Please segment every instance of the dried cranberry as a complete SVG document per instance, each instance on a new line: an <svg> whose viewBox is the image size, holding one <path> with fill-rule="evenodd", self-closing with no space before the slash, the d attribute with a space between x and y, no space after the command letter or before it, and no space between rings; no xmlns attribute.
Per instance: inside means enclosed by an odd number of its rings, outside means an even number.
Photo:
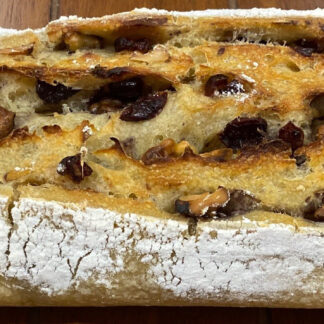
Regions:
<svg viewBox="0 0 324 324"><path fill-rule="evenodd" d="M253 196L242 190L237 190L235 189L230 191L230 198L226 206L219 208L217 212L217 216L220 217L229 217L244 214L255 209L259 206L260 202L260 201Z"/></svg>
<svg viewBox="0 0 324 324"><path fill-rule="evenodd" d="M135 40L124 37L120 37L116 39L114 43L115 51L118 52L125 50L130 51L138 51L144 53L146 53L152 49L152 41L146 38L143 38Z"/></svg>
<svg viewBox="0 0 324 324"><path fill-rule="evenodd" d="M225 47L220 47L217 52L217 55L221 55L224 54L225 50Z"/></svg>
<svg viewBox="0 0 324 324"><path fill-rule="evenodd" d="M295 42L293 46L292 46L294 50L304 56L309 57L314 53L322 53L324 50L324 40L322 39L300 39Z"/></svg>
<svg viewBox="0 0 324 324"><path fill-rule="evenodd" d="M168 95L166 91L162 92L158 92L153 94L150 94L145 97L139 99L135 102L127 105L124 109L120 117L121 120L128 121L139 121L148 120L153 118L161 112L165 105L167 101L167 97Z"/></svg>
<svg viewBox="0 0 324 324"><path fill-rule="evenodd" d="M262 140L261 144L245 147L244 151L241 152L240 157L244 158L247 157L257 155L270 153L271 154L278 154L284 152L291 153L291 149L290 144L280 139L277 139L273 140Z"/></svg>
<svg viewBox="0 0 324 324"><path fill-rule="evenodd" d="M239 82L240 81L234 79L227 85L223 91L221 91L222 95L224 93L236 94L237 93L244 92L244 88L243 84Z"/></svg>
<svg viewBox="0 0 324 324"><path fill-rule="evenodd" d="M210 77L205 85L205 96L213 97L215 94L215 92L220 92L225 89L228 83L228 77L225 75L221 74L217 74Z"/></svg>
<svg viewBox="0 0 324 324"><path fill-rule="evenodd" d="M88 102L88 110L93 114L100 114L115 111L123 108L127 103L135 101L143 95L144 91L144 83L141 78L137 77L132 78L121 81L111 83L105 85L98 90Z"/></svg>
<svg viewBox="0 0 324 324"><path fill-rule="evenodd" d="M102 100L108 99L110 98L109 89L109 84L107 84L103 86L96 91L93 96L89 99L88 104L89 108L92 104L100 102Z"/></svg>
<svg viewBox="0 0 324 324"><path fill-rule="evenodd" d="M304 137L304 133L302 129L296 126L291 122L289 122L279 130L279 138L286 142L290 143L293 151L297 149L299 147L303 146Z"/></svg>
<svg viewBox="0 0 324 324"><path fill-rule="evenodd" d="M71 88L72 87L67 87L59 82L57 85L52 85L43 81L39 80L37 80L36 87L36 91L40 99L41 99L47 103L52 104L57 103L70 97L73 95L79 91Z"/></svg>
<svg viewBox="0 0 324 324"><path fill-rule="evenodd" d="M244 88L243 84L238 81L239 80L233 79L230 83L227 76L222 74L216 74L218 75L211 76L208 80L205 86L205 95L211 97L212 97L218 94L235 94L240 92L244 92Z"/></svg>
<svg viewBox="0 0 324 324"><path fill-rule="evenodd" d="M313 54L314 50L313 48L304 48L299 46L295 46L294 49L297 52L302 55L306 57L310 57Z"/></svg>
<svg viewBox="0 0 324 324"><path fill-rule="evenodd" d="M190 210L190 206L189 201L184 201L177 199L175 202L175 210L179 213L183 215L189 216L191 215Z"/></svg>
<svg viewBox="0 0 324 324"><path fill-rule="evenodd" d="M300 166L307 161L307 157L306 156L302 154L303 155L294 156L294 157L296 161L296 165L299 166Z"/></svg>
<svg viewBox="0 0 324 324"><path fill-rule="evenodd" d="M137 77L133 77L135 78L127 79L122 81L111 83L110 83L108 87L109 89L109 96L112 98L120 100L126 102L137 100L143 93L144 84L141 78Z"/></svg>
<svg viewBox="0 0 324 324"><path fill-rule="evenodd" d="M80 153L73 156L69 156L62 159L57 168L57 173L61 175L65 175L70 177L74 182L79 183L85 178L83 177L89 176L91 175L93 171L87 163L81 161L81 155Z"/></svg>
<svg viewBox="0 0 324 324"><path fill-rule="evenodd" d="M121 80L121 78L132 73L131 69L128 67L117 67L109 69L101 66L98 64L93 68L91 70L91 74L99 78L106 79L116 80Z"/></svg>
<svg viewBox="0 0 324 324"><path fill-rule="evenodd" d="M254 145L259 144L262 140L267 129L267 123L264 119L260 118L256 118L238 117L226 125L224 131L220 134L220 138L223 143L228 147L236 149L241 148L247 145Z"/></svg>
<svg viewBox="0 0 324 324"><path fill-rule="evenodd" d="M169 85L165 90L167 90L171 92L175 92L176 90L173 85Z"/></svg>

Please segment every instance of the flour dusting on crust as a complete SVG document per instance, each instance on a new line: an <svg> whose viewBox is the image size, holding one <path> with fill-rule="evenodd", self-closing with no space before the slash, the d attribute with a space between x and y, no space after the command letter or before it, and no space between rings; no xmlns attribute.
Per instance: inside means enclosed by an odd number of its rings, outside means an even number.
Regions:
<svg viewBox="0 0 324 324"><path fill-rule="evenodd" d="M216 300L226 293L235 302L243 301L251 296L260 296L265 295L270 299L283 292L290 292L284 299L289 302L296 292L307 294L316 292L316 301L324 297L323 282L314 280L304 283L314 270L324 265L324 239L320 234L296 232L293 226L275 224L265 227L259 227L247 220L249 228L229 229L218 229L217 222L203 223L198 227L199 236L187 236L187 223L170 220L163 220L131 214L122 214L98 208L86 208L82 211L75 206L65 207L61 203L21 198L12 210L14 228L10 241L9 266L4 275L26 281L49 295L57 295L90 279L95 275L97 286L103 285L110 291L118 282L118 277L125 269L127 256L133 255L137 264L145 265L148 270L146 279L166 291L171 291L174 296L185 298L191 301L202 298ZM139 283L144 278L136 277L131 279Z"/></svg>
<svg viewBox="0 0 324 324"><path fill-rule="evenodd" d="M253 18L263 18L286 17L303 17L307 16L312 17L324 17L324 9L319 8L312 10L284 10L277 8L263 8L241 9L214 9L191 11L171 11L155 9L138 8L133 11L137 13L158 14L170 14L176 16L208 17L230 17Z"/></svg>
<svg viewBox="0 0 324 324"><path fill-rule="evenodd" d="M316 17L320 18L324 17L324 9L320 8L312 10L284 10L277 8L263 8L241 9L214 9L190 11L171 11L160 9L136 8L131 12L134 13L156 15L166 15L196 17L221 17L254 18L263 18L286 17ZM125 12L98 18L97 17L91 18L84 18L74 15L66 16L62 16L58 19L51 21L54 22L64 22L70 20L78 20L82 21L86 20L88 21L102 19L106 17L110 17L127 14L129 14ZM21 30L2 28L0 26L0 36L7 36L19 33L23 33L28 31L32 31L36 33L41 33L45 31L45 28L36 29L36 30L29 29Z"/></svg>

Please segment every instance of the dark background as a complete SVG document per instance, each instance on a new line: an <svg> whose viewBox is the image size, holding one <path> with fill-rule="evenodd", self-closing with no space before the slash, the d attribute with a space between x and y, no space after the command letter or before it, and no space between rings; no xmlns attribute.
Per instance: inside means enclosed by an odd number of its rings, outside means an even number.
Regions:
<svg viewBox="0 0 324 324"><path fill-rule="evenodd" d="M163 324L176 323L187 324L191 323L206 324L214 323L257 324L315 324L324 323L324 310L267 309L263 308L222 308L200 307L175 308L149 307L118 307L96 308L61 308L0 308L0 322L17 324L62 323L108 323ZM319 7L324 8L324 0L150 0L27 0L0 0L0 26L14 28L35 28L44 26L49 21L57 18L62 15L77 15L85 17L90 17L130 10L136 7L161 8L171 10L199 10L217 8L233 8L274 7L285 9L313 9Z"/></svg>

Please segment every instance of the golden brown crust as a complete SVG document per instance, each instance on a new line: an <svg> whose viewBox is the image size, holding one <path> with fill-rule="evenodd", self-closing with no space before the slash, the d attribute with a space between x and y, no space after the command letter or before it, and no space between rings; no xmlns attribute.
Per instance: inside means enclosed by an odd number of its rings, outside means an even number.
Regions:
<svg viewBox="0 0 324 324"><path fill-rule="evenodd" d="M161 38L160 33L169 40L172 36L184 33L189 33L192 29L199 35L209 34L211 32L215 33L221 37L225 37L234 30L247 30L254 31L263 30L265 37L274 37L278 40L282 39L286 40L290 40L309 37L314 38L323 36L323 19L319 18L314 18L286 17L265 19L259 18L213 17L204 17L196 18L180 16L176 17L169 15L153 15L134 13L127 13L108 17L89 20L73 20L52 23L48 25L47 31L49 38L52 42L58 43L64 34L70 32L77 32L100 36L107 38L122 34L126 31L133 32L131 26L135 26L140 29L139 33L157 33Z"/></svg>

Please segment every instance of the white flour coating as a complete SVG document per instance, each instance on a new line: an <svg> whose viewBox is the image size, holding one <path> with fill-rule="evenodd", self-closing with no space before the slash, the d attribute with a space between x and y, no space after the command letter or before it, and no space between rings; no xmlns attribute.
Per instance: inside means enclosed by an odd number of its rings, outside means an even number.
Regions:
<svg viewBox="0 0 324 324"><path fill-rule="evenodd" d="M31 29L29 28L21 30L14 29L8 28L4 28L0 27L0 36L6 36L17 35L22 34L28 32L32 32L36 34L42 34L44 31L45 33L45 27L37 29Z"/></svg>
<svg viewBox="0 0 324 324"><path fill-rule="evenodd" d="M155 9L137 8L133 11L137 13L165 14L170 14L176 16L208 17L219 17L223 16L228 17L240 17L251 18L255 17L262 18L285 17L299 17L303 16L320 17L324 17L324 9L319 8L312 10L284 10L276 8L263 8L241 9L213 9L193 11L171 11Z"/></svg>
<svg viewBox="0 0 324 324"><path fill-rule="evenodd" d="M152 8L153 9L143 8L136 8L131 12L138 14L161 15L186 16L195 18L202 17L226 17L263 18L286 17L324 17L324 9L319 8L311 10L284 10L277 8L263 8L241 9L215 9L187 11L170 11L162 9L158 9ZM69 16L62 16L54 22L65 22L69 20L85 20L89 21L98 19L97 17L93 18L82 18L75 15ZM103 16L102 19L106 18L121 15L127 14L127 12L122 12L124 13L120 13L108 16Z"/></svg>
<svg viewBox="0 0 324 324"><path fill-rule="evenodd" d="M143 14L160 15L187 16L195 18L196 17L234 17L257 18L292 17L317 17L321 18L324 17L324 9L319 8L312 10L284 10L276 8L264 8L242 9L211 9L199 11L169 11L160 9L136 8L131 12ZM44 33L45 28L36 29L36 30L29 29L21 30L2 28L0 26L0 36L5 36L32 31L38 34ZM85 20L89 21L94 20L98 20L98 17L92 18L83 18L75 15L69 16L62 16L58 19L52 22L66 22L69 20ZM126 14L124 13L119 13L113 15L100 17L100 19Z"/></svg>
<svg viewBox="0 0 324 324"><path fill-rule="evenodd" d="M272 225L265 227L258 227L248 220L251 229L217 229L214 222L200 225L201 234L196 237L187 235L187 223L178 221L158 219L131 214L122 214L98 208L88 208L81 210L72 205L68 208L56 202L48 202L23 198L18 201L12 211L12 215L15 226L10 239L9 270L1 269L6 276L28 281L33 286L37 286L49 295L62 294L65 290L90 278L95 272L97 284L105 285L109 290L114 284L113 278L125 270L125 257L130 254L139 257L137 263L147 264L148 268L146 275L149 280L163 289L171 290L175 296L190 299L206 297L217 300L225 291L235 300L245 300L259 294L266 295L270 298L283 291L290 291L292 295L297 291L307 293L316 291L318 297L324 293L324 286L321 281L311 280L306 284L302 281L309 276L316 267L324 267L324 239L319 233L305 234L296 232L292 226ZM142 278L132 278L135 282ZM135 288L140 290L141 286Z"/></svg>

